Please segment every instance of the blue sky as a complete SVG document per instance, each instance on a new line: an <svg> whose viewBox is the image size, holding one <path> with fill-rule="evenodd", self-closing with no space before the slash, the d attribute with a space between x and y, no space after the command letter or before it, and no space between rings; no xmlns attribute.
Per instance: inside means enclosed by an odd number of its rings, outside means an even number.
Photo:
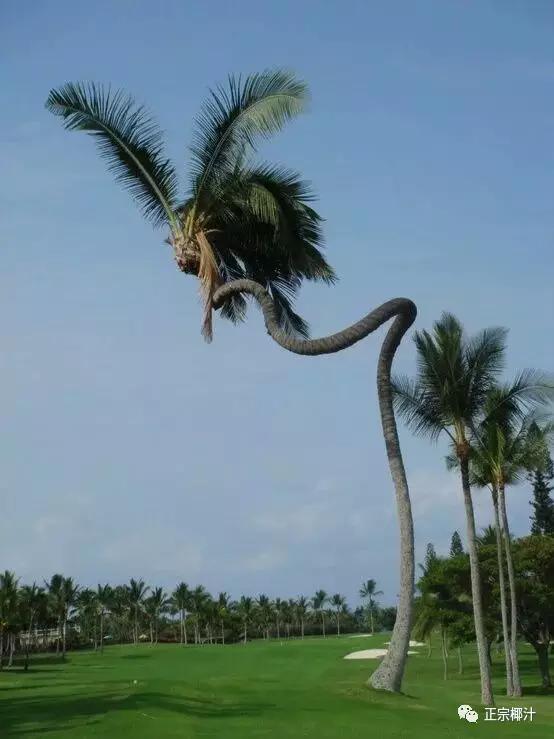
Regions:
<svg viewBox="0 0 554 739"><path fill-rule="evenodd" d="M374 382L379 335L336 357L304 358L288 355L269 341L256 309L239 329L218 321L213 345L204 344L200 335L200 308L195 281L177 272L162 233L152 231L126 193L114 183L87 136L66 133L42 106L50 88L69 80L95 80L126 88L155 112L185 181L192 122L208 88L229 74L286 65L310 82L312 110L261 150L260 155L298 169L315 184L325 225L328 257L341 277L337 287L306 286L299 304L315 335L340 329L388 298L409 295L419 305L418 327L429 327L445 308L460 316L470 332L491 324L509 326L509 374L522 367L552 368L554 194L554 10L550 2L356 2L202 3L125 1L88 4L61 1L48 3L3 2L0 12L0 83L4 102L0 119L0 238L3 246L0 279L0 386L2 395L0 433L0 569L13 568L24 578L38 580L60 570L86 584L140 577L168 587L182 579L218 590L288 596L323 589L344 592L353 603L361 581L374 576L391 604L397 593L397 531L391 486L380 431ZM444 550L454 529L465 529L458 480L444 469L443 449L401 432L412 493L419 562L427 540ZM510 492L511 521L517 534L528 530L530 490L524 485ZM401 348L396 365L401 372L414 370L414 349L410 339ZM479 524L490 521L485 493L475 493Z"/></svg>

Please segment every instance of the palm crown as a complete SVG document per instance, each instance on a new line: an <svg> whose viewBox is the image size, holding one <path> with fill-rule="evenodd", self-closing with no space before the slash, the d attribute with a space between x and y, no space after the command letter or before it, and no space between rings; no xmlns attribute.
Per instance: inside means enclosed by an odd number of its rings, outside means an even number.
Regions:
<svg viewBox="0 0 554 739"><path fill-rule="evenodd" d="M212 334L212 298L216 288L228 281L246 277L260 282L273 296L280 326L289 332L307 336L307 324L293 309L293 300L303 279L333 282L336 276L322 254L321 218L310 205L313 199L311 188L292 170L251 160L259 139L269 137L305 109L308 96L306 85L288 72L277 70L237 78L230 76L227 86L212 90L197 119L192 145L188 195L180 199L176 169L164 153L161 131L144 108L136 105L130 95L94 84L69 83L50 92L46 105L52 113L63 118L67 129L84 131L96 137L100 152L119 181L127 187L141 208L144 216L156 226L165 226L180 270L199 277L204 304L203 334L210 341ZM244 318L246 305L242 295L235 295L222 307L222 315L236 322Z"/></svg>

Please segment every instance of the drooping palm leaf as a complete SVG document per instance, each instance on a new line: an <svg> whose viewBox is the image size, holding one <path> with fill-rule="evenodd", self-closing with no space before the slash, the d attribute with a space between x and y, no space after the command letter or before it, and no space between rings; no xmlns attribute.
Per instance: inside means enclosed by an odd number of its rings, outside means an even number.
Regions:
<svg viewBox="0 0 554 739"><path fill-rule="evenodd" d="M107 161L117 180L127 187L140 206L143 213L155 226L166 224L177 227L177 220L175 214L177 195L177 179L175 171L169 160L164 156L161 132L144 108L135 104L132 97L120 91L114 91L95 84L68 83L60 88L51 90L46 103L47 110L63 118L67 130L81 130L95 137L101 154Z"/></svg>

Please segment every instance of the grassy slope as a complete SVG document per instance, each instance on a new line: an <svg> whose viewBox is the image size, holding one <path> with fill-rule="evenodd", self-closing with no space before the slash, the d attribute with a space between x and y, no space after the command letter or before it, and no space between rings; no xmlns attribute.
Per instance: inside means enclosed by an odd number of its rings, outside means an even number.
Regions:
<svg viewBox="0 0 554 739"><path fill-rule="evenodd" d="M468 647L467 674L460 679L456 674L456 660L452 658L452 679L444 684L438 652L429 660L421 648L422 655L410 658L404 696L393 696L368 690L364 683L375 661L344 661L341 657L351 651L383 645L384 636L371 638L311 639L300 641L181 648L177 645L109 647L103 655L88 653L71 654L65 666L51 659L39 660L28 674L15 671L0 673L0 737L37 737L43 735L71 739L101 738L106 739L185 739L200 737L219 739L249 739L255 737L274 739L334 739L352 737L420 737L427 739L474 736L543 737L554 735L554 695L541 695L537 688L538 674L533 656L524 652L522 659L524 684L530 686L524 699L511 701L498 696L497 706L532 705L538 713L532 724L482 722L472 725L458 719L456 709L460 703L479 704L476 664ZM495 670L501 675L501 659L496 659ZM497 691L501 689L501 679L496 680Z"/></svg>

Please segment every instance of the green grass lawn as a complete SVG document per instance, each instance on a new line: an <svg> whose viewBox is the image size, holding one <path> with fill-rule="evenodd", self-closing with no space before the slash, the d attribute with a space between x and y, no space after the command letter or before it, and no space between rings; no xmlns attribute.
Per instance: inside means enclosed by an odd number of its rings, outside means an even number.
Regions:
<svg viewBox="0 0 554 739"><path fill-rule="evenodd" d="M102 738L107 739L185 739L200 737L223 739L269 738L274 739L340 739L348 737L421 737L426 739L474 736L542 737L554 736L554 696L541 693L534 656L523 649L522 668L526 697L517 701L502 698L502 677L496 678L497 706L533 706L537 713L532 724L482 722L470 724L457 718L457 706L465 702L480 710L476 664L471 647L466 649L466 675L456 676L456 659L452 658L452 679L443 683L439 652L427 659L424 647L420 655L410 657L404 695L390 695L369 690L364 684L376 661L346 661L341 658L350 651L382 646L386 636L351 639L347 637L284 642L255 642L245 645L182 647L175 645L108 647L103 655L86 652L70 654L64 665L52 657L37 660L27 675L18 669L0 673L0 737ZM502 675L502 661L497 657L494 668L498 677Z"/></svg>

